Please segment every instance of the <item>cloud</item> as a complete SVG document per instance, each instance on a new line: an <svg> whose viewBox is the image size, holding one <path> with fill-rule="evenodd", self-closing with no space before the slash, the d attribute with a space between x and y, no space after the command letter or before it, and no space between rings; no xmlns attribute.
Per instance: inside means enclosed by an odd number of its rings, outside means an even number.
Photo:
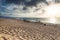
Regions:
<svg viewBox="0 0 60 40"><path fill-rule="evenodd" d="M47 0L6 0L6 3L10 4L13 3L18 5L23 4L27 6L34 6L38 3L41 2L45 2Z"/></svg>
<svg viewBox="0 0 60 40"><path fill-rule="evenodd" d="M55 2L60 3L60 0L55 0Z"/></svg>
<svg viewBox="0 0 60 40"><path fill-rule="evenodd" d="M1 8L0 11L0 15L1 13L0 17L2 15L3 16L7 16L20 17L36 17L45 11L43 9L46 5L45 0L5 0L3 3L3 0L0 8Z"/></svg>
<svg viewBox="0 0 60 40"><path fill-rule="evenodd" d="M1 0L0 1L0 16L15 17L39 17L43 14L44 14L45 10L45 6L46 8L48 6L46 0L3 0L5 1ZM55 1L57 2L58 0Z"/></svg>

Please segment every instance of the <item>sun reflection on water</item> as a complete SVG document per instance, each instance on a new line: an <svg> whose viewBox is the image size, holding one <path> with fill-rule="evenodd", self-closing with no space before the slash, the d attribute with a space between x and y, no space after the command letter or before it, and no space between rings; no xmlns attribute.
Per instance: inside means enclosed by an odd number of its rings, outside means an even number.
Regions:
<svg viewBox="0 0 60 40"><path fill-rule="evenodd" d="M49 18L48 22L50 23L54 23L55 25L56 21L56 18Z"/></svg>
<svg viewBox="0 0 60 40"><path fill-rule="evenodd" d="M52 18L47 18L43 20L39 20L43 23L49 23L56 24L60 24L60 20L59 22L60 19L59 18L51 17Z"/></svg>

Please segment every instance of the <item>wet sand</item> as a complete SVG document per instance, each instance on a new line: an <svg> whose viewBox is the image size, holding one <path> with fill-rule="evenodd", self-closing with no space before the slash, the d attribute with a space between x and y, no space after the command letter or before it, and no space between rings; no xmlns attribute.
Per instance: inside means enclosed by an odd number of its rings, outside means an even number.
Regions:
<svg viewBox="0 0 60 40"><path fill-rule="evenodd" d="M34 23L34 22L22 21L22 20L16 20L16 19L5 19L5 18L0 18L0 37L2 35L2 37L6 38L6 40L10 40L11 39L11 40L60 40L60 25L57 25L57 24L45 24L45 23L38 23L36 22ZM9 38L7 38L9 34ZM3 38L1 40L2 40ZM9 39L9 38L11 38ZM13 39L13 38L15 38ZM4 40L5 40L5 39Z"/></svg>

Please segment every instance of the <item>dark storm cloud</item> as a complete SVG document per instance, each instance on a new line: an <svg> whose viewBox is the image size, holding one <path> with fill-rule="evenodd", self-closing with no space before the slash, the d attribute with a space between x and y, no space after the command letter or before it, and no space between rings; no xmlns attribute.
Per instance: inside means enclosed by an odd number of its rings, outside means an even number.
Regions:
<svg viewBox="0 0 60 40"><path fill-rule="evenodd" d="M30 0L32 1L24 0L6 0L6 3L11 4L12 3L16 4L20 5L18 4L23 4L27 6L30 6L35 5L40 2L45 2L45 0Z"/></svg>

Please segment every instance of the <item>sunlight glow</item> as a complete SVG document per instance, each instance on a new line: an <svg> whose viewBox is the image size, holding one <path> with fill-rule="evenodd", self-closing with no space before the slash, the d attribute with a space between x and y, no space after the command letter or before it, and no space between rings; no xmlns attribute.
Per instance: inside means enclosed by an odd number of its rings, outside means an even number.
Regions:
<svg viewBox="0 0 60 40"><path fill-rule="evenodd" d="M49 21L51 23L56 23L56 18L50 18Z"/></svg>
<svg viewBox="0 0 60 40"><path fill-rule="evenodd" d="M50 5L46 8L45 13L47 16L51 17L55 17L59 15L60 15L60 4L54 4Z"/></svg>
<svg viewBox="0 0 60 40"><path fill-rule="evenodd" d="M46 22L51 23L55 23L53 24L57 23L57 19L55 18L60 17L60 4L56 4L58 3L54 4L50 4L50 5L46 7L45 14L48 18L48 21Z"/></svg>

